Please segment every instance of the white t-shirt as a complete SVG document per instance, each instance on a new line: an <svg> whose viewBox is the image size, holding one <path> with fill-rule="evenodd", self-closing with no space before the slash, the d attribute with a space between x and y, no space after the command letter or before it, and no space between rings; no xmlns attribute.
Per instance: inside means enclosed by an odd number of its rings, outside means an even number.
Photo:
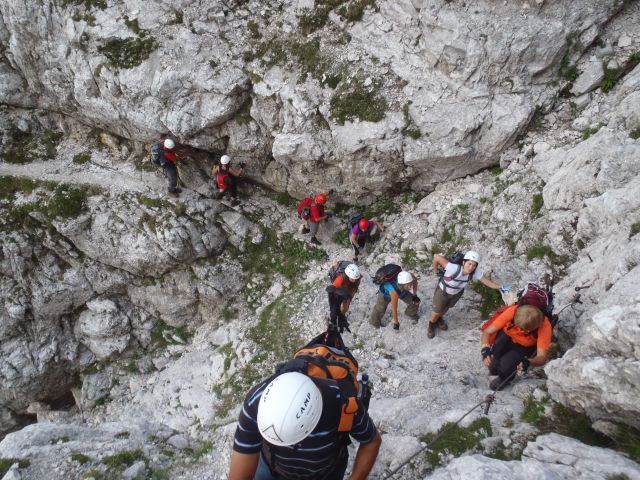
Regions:
<svg viewBox="0 0 640 480"><path fill-rule="evenodd" d="M439 283L439 287L444 290L444 292L450 295L454 295L460 292L468 285L469 281L478 281L483 277L483 273L479 266L476 269L470 279L468 275L463 274L463 269L458 265L449 261L445 269L443 279L447 286L445 287L442 281ZM460 268L458 275L454 278L455 273Z"/></svg>

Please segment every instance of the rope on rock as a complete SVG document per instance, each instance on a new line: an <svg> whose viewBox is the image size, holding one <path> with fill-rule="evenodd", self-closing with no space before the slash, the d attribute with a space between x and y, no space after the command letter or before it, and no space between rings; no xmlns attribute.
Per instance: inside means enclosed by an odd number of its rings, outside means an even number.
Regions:
<svg viewBox="0 0 640 480"><path fill-rule="evenodd" d="M466 417L477 408L484 404L484 415L488 414L491 405L495 399L496 393L504 386L509 383L518 372L518 370L516 370L508 377L494 390L489 394L480 402L475 405L465 413L455 422L446 429L440 432L426 444L408 458L392 471L386 470L382 478L385 480L392 478L396 474L405 466L421 453L426 450L438 439L456 426Z"/></svg>

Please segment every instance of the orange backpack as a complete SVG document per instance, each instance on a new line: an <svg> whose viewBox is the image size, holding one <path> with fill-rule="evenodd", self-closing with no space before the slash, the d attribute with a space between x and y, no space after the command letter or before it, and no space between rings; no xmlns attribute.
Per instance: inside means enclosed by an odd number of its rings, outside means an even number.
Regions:
<svg viewBox="0 0 640 480"><path fill-rule="evenodd" d="M295 353L294 359L278 366L276 370L277 374L293 371L297 371L309 376L314 377L334 380L338 385L343 401L338 432L349 432L352 427L355 415L359 408L360 383L357 378L358 372L358 363L345 345L339 333L335 328L330 327L327 331L319 335ZM368 403L366 398L364 404Z"/></svg>

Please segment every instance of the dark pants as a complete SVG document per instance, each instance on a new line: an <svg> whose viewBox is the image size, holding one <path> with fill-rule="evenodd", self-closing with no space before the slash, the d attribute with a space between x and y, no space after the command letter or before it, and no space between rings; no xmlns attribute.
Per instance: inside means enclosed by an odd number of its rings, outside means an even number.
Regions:
<svg viewBox="0 0 640 480"><path fill-rule="evenodd" d="M366 243L366 237L361 237L363 238L359 239L356 237L357 245L354 245L352 241L351 244L352 247L354 252L354 256L359 256L360 250L363 249Z"/></svg>
<svg viewBox="0 0 640 480"><path fill-rule="evenodd" d="M325 476L321 477L324 480L343 480L348 461L348 452L346 448L340 454L332 471ZM285 478L272 473L261 452L259 462L256 473L253 480L286 480Z"/></svg>
<svg viewBox="0 0 640 480"><path fill-rule="evenodd" d="M337 327L348 325L346 317L341 311L342 303L346 300L340 296L333 293L328 293L328 297L330 310L329 320L330 324L334 325Z"/></svg>
<svg viewBox="0 0 640 480"><path fill-rule="evenodd" d="M175 192L177 188L177 168L174 162L166 161L163 167L168 179L168 192Z"/></svg>
<svg viewBox="0 0 640 480"><path fill-rule="evenodd" d="M527 347L514 343L508 335L502 329L497 336L492 349L493 359L490 369L490 373L494 375L499 375L500 379L505 380L514 373L518 366L522 361L524 357L530 358L537 350L537 346Z"/></svg>
<svg viewBox="0 0 640 480"><path fill-rule="evenodd" d="M231 198L236 198L237 196L237 179L234 175L230 174L228 174L226 181L226 189L222 192L223 196L224 194L228 194Z"/></svg>

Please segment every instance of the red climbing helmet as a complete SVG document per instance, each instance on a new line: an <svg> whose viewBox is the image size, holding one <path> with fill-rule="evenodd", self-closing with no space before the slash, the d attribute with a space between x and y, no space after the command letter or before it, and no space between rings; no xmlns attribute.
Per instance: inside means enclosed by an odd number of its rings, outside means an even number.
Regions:
<svg viewBox="0 0 640 480"><path fill-rule="evenodd" d="M360 231L365 232L368 230L369 226L370 223L368 219L364 218L360 219L358 224Z"/></svg>
<svg viewBox="0 0 640 480"><path fill-rule="evenodd" d="M315 203L320 204L325 204L327 200L327 198L325 194L317 194L314 199Z"/></svg>

